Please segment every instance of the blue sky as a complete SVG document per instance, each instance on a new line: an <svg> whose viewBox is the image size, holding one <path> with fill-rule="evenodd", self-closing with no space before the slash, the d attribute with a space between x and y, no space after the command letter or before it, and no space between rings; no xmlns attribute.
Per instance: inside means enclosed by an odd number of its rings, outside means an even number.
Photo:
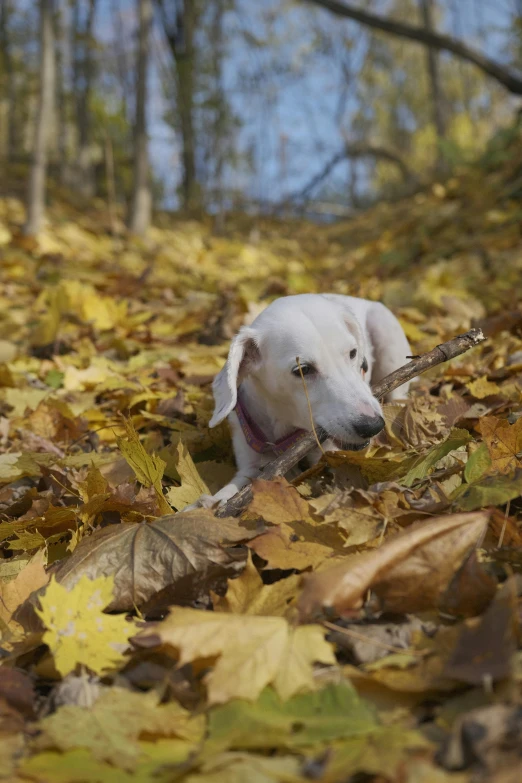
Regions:
<svg viewBox="0 0 522 783"><path fill-rule="evenodd" d="M228 49L224 72L225 89L242 124L234 140L236 147L243 151L253 150L254 168L228 172L228 185L240 188L250 198L276 201L301 189L343 144L336 115L345 81L338 63L343 56L343 45L339 33L344 32L355 40L349 55L356 69L363 60L368 42L368 31L359 25L314 8L310 3L285 0L236 0L236 9L226 15L225 25ZM522 6L521 0L439 0L442 10L441 29L481 48L500 61L505 61L507 56L507 38L517 6ZM176 190L180 174L180 148L174 132L163 119L167 108L161 87L159 62L167 63L169 57L160 30L156 29L154 35L155 55L150 77L150 152L155 171L165 182L167 206L176 206ZM97 33L109 46L114 32L112 10L116 1L121 8L125 40L132 41L135 13L135 0L99 0L100 4L97 26ZM321 57L311 53L311 45L318 31L324 33L334 44L334 55ZM385 13L390 6L389 0L360 4ZM355 104L348 94L344 109L344 126L349 128L350 111ZM263 75L263 84L255 88L245 88L245 80L259 74ZM269 34L279 42L276 46L255 46L255 39L263 41ZM287 73L284 77L272 75L274 65ZM404 41L404 46L416 45Z"/></svg>

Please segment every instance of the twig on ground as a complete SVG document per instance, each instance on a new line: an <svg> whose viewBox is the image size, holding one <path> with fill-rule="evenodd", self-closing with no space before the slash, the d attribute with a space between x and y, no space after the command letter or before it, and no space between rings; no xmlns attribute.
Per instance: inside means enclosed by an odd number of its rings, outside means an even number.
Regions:
<svg viewBox="0 0 522 783"><path fill-rule="evenodd" d="M418 375L437 365L456 357L483 342L485 338L481 329L475 328L438 346L427 353L414 359L384 378L379 383L372 385L372 391L375 397L379 399ZM317 447L316 437L310 432L278 458L267 464L259 474L259 479L268 480L284 475L312 450ZM247 485L215 512L217 517L238 516L252 499L252 492L251 485ZM318 437L323 443L327 438L327 433L319 431Z"/></svg>

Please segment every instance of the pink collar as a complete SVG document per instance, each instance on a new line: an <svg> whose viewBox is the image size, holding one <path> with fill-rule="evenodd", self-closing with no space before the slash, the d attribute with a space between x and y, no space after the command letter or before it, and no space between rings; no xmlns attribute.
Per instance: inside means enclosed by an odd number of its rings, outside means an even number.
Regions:
<svg viewBox="0 0 522 783"><path fill-rule="evenodd" d="M278 456L286 452L293 444L302 439L306 432L305 430L298 429L288 435L284 438L274 443L269 442L264 434L257 424L253 421L241 400L238 392L237 402L235 411L248 445L254 450L259 453L272 452Z"/></svg>

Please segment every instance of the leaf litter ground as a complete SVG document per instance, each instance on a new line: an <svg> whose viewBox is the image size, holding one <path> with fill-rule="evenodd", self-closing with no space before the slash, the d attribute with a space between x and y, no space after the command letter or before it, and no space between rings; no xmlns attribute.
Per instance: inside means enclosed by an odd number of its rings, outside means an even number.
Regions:
<svg viewBox="0 0 522 783"><path fill-rule="evenodd" d="M350 222L325 226L230 217L225 235L214 233L210 222L159 220L144 242L109 235L102 204L81 211L58 201L51 209L48 229L37 243L20 237L21 205L10 198L0 202L2 266L0 332L0 780L70 783L143 782L373 781L377 783L463 783L486 780L520 783L522 733L519 573L522 567L522 330L521 143L516 131L492 144L482 164L406 201L380 205ZM318 465L288 480L255 481L253 501L239 519L218 519L209 510L175 513L202 494L218 490L234 472L228 428L207 429L212 407L210 380L224 363L231 335L276 296L317 290L381 299L397 313L417 354L480 323L490 336L485 344L419 378L407 402L385 406L386 429L365 452L325 454Z"/></svg>

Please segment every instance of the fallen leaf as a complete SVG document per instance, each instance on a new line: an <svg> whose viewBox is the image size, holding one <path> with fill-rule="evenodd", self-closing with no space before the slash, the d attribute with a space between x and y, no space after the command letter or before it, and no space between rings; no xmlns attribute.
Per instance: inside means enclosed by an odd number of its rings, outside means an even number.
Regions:
<svg viewBox="0 0 522 783"><path fill-rule="evenodd" d="M352 497L343 497L343 494L324 495L317 501L310 501L310 504L323 519L325 523L330 524L334 523L343 531L344 547L359 546L364 544L382 534L385 528L385 518L373 506L369 505L367 497L359 503Z"/></svg>
<svg viewBox="0 0 522 783"><path fill-rule="evenodd" d="M29 675L20 670L4 666L0 668L0 699L4 700L9 706L27 718L34 718L36 697L33 683Z"/></svg>
<svg viewBox="0 0 522 783"><path fill-rule="evenodd" d="M146 487L154 487L159 506L160 514L169 514L173 511L164 497L161 481L166 463L157 456L148 454L142 444L137 433L130 420L122 419L127 435L127 439L117 438L118 447L135 474L137 479Z"/></svg>
<svg viewBox="0 0 522 783"><path fill-rule="evenodd" d="M154 693L137 693L113 686L102 694L90 709L76 706L62 706L55 713L40 721L40 732L33 744L35 750L58 750L65 752L83 748L89 750L93 758L99 762L108 762L126 770L134 770L140 761L141 749L136 740L141 737L145 738L176 737L189 742L194 750L203 737L206 720L204 716L194 717L175 702L160 706L158 696Z"/></svg>
<svg viewBox="0 0 522 783"><path fill-rule="evenodd" d="M0 484L8 483L19 479L25 476L36 476L40 474L40 468L37 462L31 458L30 454L23 454L20 452L13 452L0 455Z"/></svg>
<svg viewBox="0 0 522 783"><path fill-rule="evenodd" d="M464 477L467 483L473 483L477 481L488 471L491 466L491 460L488 449L485 443L482 443L469 457L464 470Z"/></svg>
<svg viewBox="0 0 522 783"><path fill-rule="evenodd" d="M46 585L49 580L49 575L45 570L45 554L43 549L34 555L28 562L24 569L13 579L6 583L0 581L0 619L8 625L12 622L13 615L18 608L28 599L31 594Z"/></svg>
<svg viewBox="0 0 522 783"><path fill-rule="evenodd" d="M483 399L491 395L498 394L501 390L497 384L487 380L487 376L482 376L466 384L467 389L470 391L471 395L477 399Z"/></svg>
<svg viewBox="0 0 522 783"><path fill-rule="evenodd" d="M307 520L311 518L310 506L284 478L278 477L271 481L256 479L252 482L253 499L248 508L248 517L259 516L267 522L274 524L290 523L299 520Z"/></svg>
<svg viewBox="0 0 522 783"><path fill-rule="evenodd" d="M438 763L447 770L460 770L465 768L478 773L484 780L484 772L490 777L494 770L498 773L504 766L512 767L514 774L505 778L506 783L514 783L520 778L520 746L522 739L521 711L518 705L504 704L500 703L472 710L456 720L451 732L438 754Z"/></svg>
<svg viewBox="0 0 522 783"><path fill-rule="evenodd" d="M267 562L267 569L298 570L304 570L308 568L315 568L326 560L342 552L343 539L336 525L311 526L304 522L295 522L290 525L286 524L281 524L269 529L261 535L251 540L248 545L257 555ZM330 542L335 543L335 550L330 546ZM324 535L325 543L320 543Z"/></svg>
<svg viewBox="0 0 522 783"><path fill-rule="evenodd" d="M360 606L367 590L371 587L389 610L402 612L419 611L436 608L439 600L455 572L472 549L477 546L487 527L489 515L486 511L467 514L458 514L441 517L417 524L389 539L378 549L360 555L356 564L341 565L328 571L307 577L298 605L302 616L310 617L323 608L333 608L339 613Z"/></svg>
<svg viewBox="0 0 522 783"><path fill-rule="evenodd" d="M372 732L367 732L335 744L321 779L325 783L335 783L340 780L346 780L355 775L378 776L383 780L401 779L398 775L402 775L406 757L423 751L428 752L433 746L420 732L401 726L383 726L377 728ZM436 783L436 779L430 779Z"/></svg>
<svg viewBox="0 0 522 783"><path fill-rule="evenodd" d="M489 416L480 420L477 426L487 446L491 460L491 467L494 471L505 474L513 471L518 467L522 467L522 418L520 418L511 426L507 420Z"/></svg>
<svg viewBox="0 0 522 783"><path fill-rule="evenodd" d="M112 577L100 577L95 580L91 580L84 574L70 591L53 577L43 596L39 598L41 608L36 610L46 629L43 640L48 646L53 656L56 668L63 677L74 670L79 663L100 674L124 662L123 654L128 646L128 638L135 633L135 625L123 617L103 613L103 609L109 605L112 599L114 581Z"/></svg>
<svg viewBox="0 0 522 783"><path fill-rule="evenodd" d="M10 783L18 783L19 779L16 776L16 771L19 759L24 751L25 742L23 732L12 732L12 733L0 735L0 780L4 779Z"/></svg>
<svg viewBox="0 0 522 783"><path fill-rule="evenodd" d="M470 621L463 627L452 654L445 666L443 676L473 685L481 685L487 682L492 683L508 678L511 673L514 661L513 656L516 650L517 618L517 590L515 580L512 578L505 583L479 621Z"/></svg>
<svg viewBox="0 0 522 783"><path fill-rule="evenodd" d="M410 488L415 482L428 476L431 470L440 460L453 451L467 444L471 439L470 433L466 430L452 429L447 439L442 443L435 445L425 454L417 458L406 474L401 479L401 484Z"/></svg>
<svg viewBox="0 0 522 783"><path fill-rule="evenodd" d="M164 621L138 635L135 642L147 646L155 642L170 646L179 651L179 664L216 657L216 662L211 672L205 676L209 704L222 703L234 698L255 700L267 685L273 684L280 698L287 699L301 691L314 689L313 664L319 662L332 664L336 661L332 648L325 640L325 630L316 624L292 628L284 618L236 615L201 611L175 607Z"/></svg>
<svg viewBox="0 0 522 783"><path fill-rule="evenodd" d="M207 486L201 478L189 452L185 444L180 441L177 446L177 457L175 465L181 481L181 486L177 487L172 487L168 490L167 495L169 502L175 509L180 510L193 503L203 494L209 494L209 490Z"/></svg>
<svg viewBox="0 0 522 783"><path fill-rule="evenodd" d="M113 593L107 606L112 611L131 611L137 607L168 606L171 602L196 600L213 586L215 580L222 579L241 567L246 558L246 552L235 552L231 547L237 543L246 541L254 535L234 519L216 519L210 510L198 509L193 511L163 517L152 523L124 524L106 528L81 541L72 555L60 565L55 573L56 580L70 591L84 575L92 579L110 576L114 581Z"/></svg>
<svg viewBox="0 0 522 783"><path fill-rule="evenodd" d="M225 597L216 596L213 602L215 611L228 612L238 614L273 616L285 616L291 602L296 596L299 590L300 579L299 575L292 575L273 584L264 585L262 579L252 561L250 552L245 569L238 578L228 580L228 587Z"/></svg>
<svg viewBox="0 0 522 783"><path fill-rule="evenodd" d="M209 714L208 735L207 741L212 750L229 748L249 750L265 748L296 748L346 737L365 735L375 730L378 725L375 709L359 697L355 689L347 681L336 685L329 685L319 691L303 694L297 694L283 703L272 688L265 688L255 702L235 700L211 710Z"/></svg>
<svg viewBox="0 0 522 783"><path fill-rule="evenodd" d="M132 783L137 780L135 775L122 769L97 760L90 751L83 748L78 748L61 753L53 751L45 751L23 760L20 769L23 780L32 780L38 783L85 783Z"/></svg>
<svg viewBox="0 0 522 783"><path fill-rule="evenodd" d="M300 779L301 761L293 756L279 756L271 758L266 756L235 752L237 753L223 753L209 760L204 761L199 772L194 774L189 774L185 779L186 783L239 783L281 783L281 781L296 781Z"/></svg>
<svg viewBox="0 0 522 783"><path fill-rule="evenodd" d="M463 511L472 511L486 507L503 505L509 501L522 495L522 469L516 469L513 475L494 475L483 478L475 483L459 487L453 498L454 506Z"/></svg>

